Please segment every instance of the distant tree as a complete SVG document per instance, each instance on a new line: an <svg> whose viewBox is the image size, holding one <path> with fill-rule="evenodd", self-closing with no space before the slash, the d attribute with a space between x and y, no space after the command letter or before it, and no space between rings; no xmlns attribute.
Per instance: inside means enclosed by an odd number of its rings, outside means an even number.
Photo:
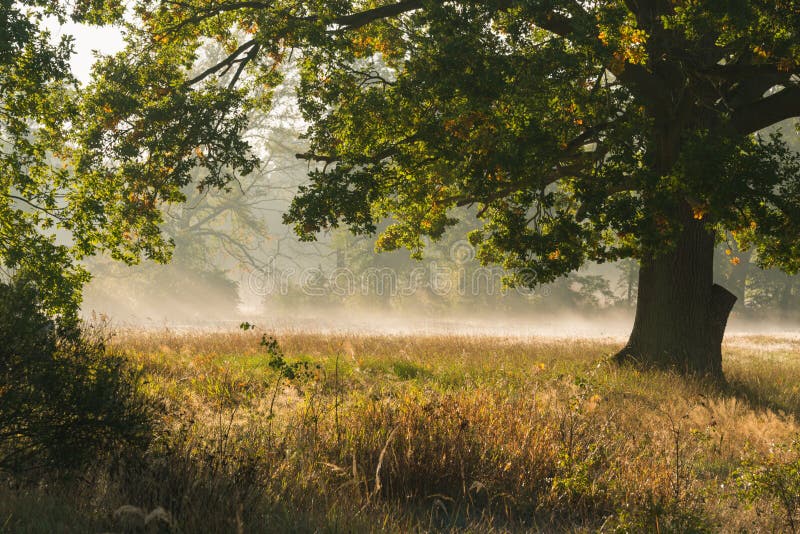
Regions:
<svg viewBox="0 0 800 534"><path fill-rule="evenodd" d="M783 272L778 268L758 269L757 252L745 247L740 247L734 235L725 234L715 253L715 277L723 283L737 298L737 305L734 309L745 315L752 316L757 313L773 315L788 316L800 312L800 298L796 298L796 292L792 288L798 284L797 275L791 275ZM794 154L800 153L800 137L798 133L796 121L784 121L764 130L759 135L781 134Z"/></svg>
<svg viewBox="0 0 800 534"><path fill-rule="evenodd" d="M274 106L267 114L252 109L248 114L248 131L244 135L259 159L258 167L245 176L240 174L222 187L198 187L207 173L201 167L191 170L192 180L180 189L185 198L182 202L162 205L161 235L173 245L169 265L150 262L132 266L103 257L91 258L85 264L94 277L85 294L88 305L118 313L169 321L233 319L238 312L240 279L247 278L246 273L261 272L274 265L287 263L294 264L297 257L319 247L299 246L293 232L280 222L298 185L305 175L306 165L293 156L304 146L298 138L298 114L291 111L293 90L290 78L273 91ZM203 46L196 68L202 69L214 65L227 56L215 42Z"/></svg>
<svg viewBox="0 0 800 534"><path fill-rule="evenodd" d="M775 269L766 270L754 270L746 280L747 307L751 310L762 314L785 319L797 319L800 315L800 278L792 276Z"/></svg>
<svg viewBox="0 0 800 534"><path fill-rule="evenodd" d="M442 311L475 313L478 308L483 313L491 311L511 311L524 314L551 313L568 309L587 312L615 303L617 299L610 287L609 281L603 276L586 272L575 272L534 290L523 287L508 287L508 278L498 266L482 266L475 258L475 248L463 239L464 235L478 227L476 219L467 208L461 208L454 213L460 221L438 239L427 244L425 251L425 261L416 260L405 250L376 253L373 240L366 236L353 235L344 231L335 231L328 245L336 250L335 265L330 257L325 263L324 276L329 278L337 276L335 269L346 269L345 274L358 286L352 297L341 295L334 302L356 301L368 305L381 305L412 310ZM390 219L381 223L386 226L395 222ZM394 287L388 288L390 280Z"/></svg>
<svg viewBox="0 0 800 534"><path fill-rule="evenodd" d="M639 264L631 258L627 258L619 261L616 266L619 272L619 276L617 282L617 288L623 291L622 300L626 306L630 307L634 306L638 288Z"/></svg>
<svg viewBox="0 0 800 534"><path fill-rule="evenodd" d="M713 282L713 249L725 229L731 231L742 247L755 247L759 265L795 271L800 265L800 162L777 135L755 139L754 132L800 113L800 10L796 1L677 2L665 0L561 0L262 2L164 2L139 0L132 9L138 19L128 25L128 49L99 65L83 103L78 171L101 181L119 183L124 195L135 195L148 210L152 202L177 200L195 165L215 163L200 185L223 185L234 170L248 171L240 111L269 104L269 89L277 84L286 64L296 59L302 71L297 96L308 127L310 182L301 188L286 218L306 240L322 229L343 224L358 233L374 233L381 218L395 219L377 240L383 250L406 246L419 255L425 236L436 238L457 221L450 214L453 207L476 204L483 227L470 235L483 261L500 263L524 285L547 283L587 263L633 258L640 262L636 320L628 343L619 358L721 377L721 340L735 296ZM230 55L202 73L192 69L198 48L209 40L223 43Z"/></svg>
<svg viewBox="0 0 800 534"><path fill-rule="evenodd" d="M617 299L610 287L609 281L605 276L574 272L565 277L559 278L547 288L547 302L552 304L552 308L561 307L576 310L591 310L612 305Z"/></svg>
<svg viewBox="0 0 800 534"><path fill-rule="evenodd" d="M756 270L753 264L753 252L749 250L741 250L732 235L726 235L724 241L715 249L715 277L723 283L737 298L737 308L741 310L746 306L746 287L748 278Z"/></svg>

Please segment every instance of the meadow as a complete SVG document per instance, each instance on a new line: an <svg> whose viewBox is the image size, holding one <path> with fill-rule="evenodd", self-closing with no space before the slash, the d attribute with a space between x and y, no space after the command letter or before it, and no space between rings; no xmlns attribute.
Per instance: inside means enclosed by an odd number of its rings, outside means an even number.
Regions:
<svg viewBox="0 0 800 534"><path fill-rule="evenodd" d="M798 528L800 504L800 338L729 335L724 348L727 385L709 384L668 373L621 368L608 361L620 340L500 337L320 334L286 331L271 335L257 330L220 333L157 331L121 331L113 337L108 350L124 354L142 374L145 389L157 404L157 429L147 451L110 451L83 474L33 486L5 485L0 492L0 530L11 532L617 532L790 532Z"/></svg>

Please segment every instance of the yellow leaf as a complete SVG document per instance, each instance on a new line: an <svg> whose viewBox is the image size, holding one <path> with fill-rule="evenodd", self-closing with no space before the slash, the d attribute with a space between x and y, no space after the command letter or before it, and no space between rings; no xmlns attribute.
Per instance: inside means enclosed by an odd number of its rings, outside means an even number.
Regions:
<svg viewBox="0 0 800 534"><path fill-rule="evenodd" d="M770 54L771 53L758 46L754 47L754 52L759 56L763 58L768 58Z"/></svg>
<svg viewBox="0 0 800 534"><path fill-rule="evenodd" d="M694 219L698 220L702 220L705 216L707 212L706 208L702 206L696 206L692 208L693 212L693 215Z"/></svg>

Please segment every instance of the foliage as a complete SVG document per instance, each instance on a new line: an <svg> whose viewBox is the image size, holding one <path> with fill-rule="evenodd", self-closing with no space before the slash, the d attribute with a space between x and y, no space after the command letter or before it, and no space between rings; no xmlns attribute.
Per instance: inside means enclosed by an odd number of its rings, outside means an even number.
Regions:
<svg viewBox="0 0 800 534"><path fill-rule="evenodd" d="M797 532L800 526L800 444L796 440L788 446L778 445L769 454L766 459L761 458L757 459L751 458L747 459L738 471L740 488L743 496L752 502L765 498L774 506L782 512L786 528L793 533Z"/></svg>
<svg viewBox="0 0 800 534"><path fill-rule="evenodd" d="M284 378L290 382L303 377L309 377L311 372L310 369L311 365L308 361L287 362L277 340L271 336L263 335L260 344L266 351L270 358L268 363L269 367L278 373L278 383Z"/></svg>
<svg viewBox="0 0 800 534"><path fill-rule="evenodd" d="M324 229L344 224L359 233L381 230L380 249L406 247L419 254L428 237L437 238L457 222L456 207L475 204L482 223L471 235L481 261L501 263L525 287L551 281L591 261L650 258L669 248L687 220L700 219L715 231L730 230L743 248L755 247L759 265L794 271L798 266L798 160L778 135L752 136L754 132L797 114L797 16L793 4L753 2L705 5L612 0L585 5L569 0L550 2L289 2L207 5L201 1L176 4L140 0L125 18L119 5L103 2L79 3L5 2L1 13L8 22L0 62L5 222L3 264L14 271L35 273L45 306L58 311L74 310L87 273L74 262L99 250L126 262L169 259L173 232L162 233L165 209L185 201L190 187L230 189L236 180L254 170L258 159L251 149L252 113L288 109L276 92L299 70L294 93L307 126L309 182L303 186L286 218L306 240ZM70 38L52 45L40 22L46 14L73 21L125 26L128 49L97 62L92 83L78 94L68 71ZM220 234L220 246L238 248Z"/></svg>
<svg viewBox="0 0 800 534"><path fill-rule="evenodd" d="M201 160L226 161L231 169L245 169L236 110L268 107L270 93L293 63L301 69L297 98L307 125L309 182L301 188L286 218L306 240L324 229L344 224L359 233L376 232L382 219L393 218L377 242L385 250L406 247L420 254L426 237L438 238L458 220L451 214L456 206L476 205L484 224L471 235L481 259L526 274L516 281L526 286L551 281L589 261L655 257L672 245L684 226L698 218L714 231L731 230L743 247L756 247L760 264L796 271L800 220L799 162L778 135L755 139L754 132L798 113L796 83L800 51L794 38L800 26L795 3L713 3L532 1L445 2L402 0L395 2L283 2L207 5L202 2L172 4L141 0L134 8L139 20L128 24L128 49L98 66L84 107L82 171L100 173L101 154L114 154L116 176L135 182L142 173L160 174L169 185L187 183L189 169ZM201 45L218 41L230 54L216 65L199 72L193 65ZM207 133L187 125L178 136L179 114L222 128L212 144ZM215 184L231 176L211 172ZM156 133L142 133L145 121Z"/></svg>
<svg viewBox="0 0 800 534"><path fill-rule="evenodd" d="M63 146L65 122L74 112L74 101L69 92L70 77L68 63L71 47L70 38L63 38L52 45L49 33L39 28L45 15L64 16L58 3L5 1L0 4L0 18L3 22L0 32L0 186L0 243L0 260L5 267L24 273L46 289L44 296L45 303L53 308L67 308L76 306L73 289L85 281L87 273L72 264L68 247L57 243L52 232L44 232L58 223L70 225L70 214L63 212L58 203L64 188L68 188L70 173L53 157Z"/></svg>
<svg viewBox="0 0 800 534"><path fill-rule="evenodd" d="M749 307L755 310L774 310L781 314L796 316L799 311L798 306L800 302L800 289L797 277L788 275L775 269L753 271L746 281L747 298Z"/></svg>
<svg viewBox="0 0 800 534"><path fill-rule="evenodd" d="M794 318L800 310L797 296L799 291L798 284L800 277L788 274L776 268L761 269L757 268L757 258L754 252L741 249L731 235L715 252L715 278L731 290L738 298L736 312L742 315L757 315L761 317L770 316L780 320Z"/></svg>
<svg viewBox="0 0 800 534"><path fill-rule="evenodd" d="M269 305L282 305L291 310L306 306L318 312L320 306L334 308L344 305L368 309L379 308L416 314L425 313L473 314L478 305L484 314L494 311L530 314L539 312L550 313L562 308L588 312L614 304L618 299L605 277L592 273L590 266L535 290L522 287L509 287L509 278L500 266L483 266L475 257L476 249L463 238L464 234L475 228L474 211L463 208L454 213L461 221L436 240L427 242L424 261L415 258L406 250L382 252L375 249L374 240L367 236L354 236L342 229L334 231L323 243L300 243L300 245L323 245L334 252L309 250L304 256L309 276L285 276L286 283L278 293L275 287L282 275L277 269L269 273L273 292L267 296ZM379 229L392 224L392 220L383 221Z"/></svg>
<svg viewBox="0 0 800 534"><path fill-rule="evenodd" d="M109 23L122 17L122 7L95 2L70 3L8 0L0 3L0 176L0 263L6 270L24 277L39 287L42 306L54 313L74 313L80 302L80 289L89 276L79 261L99 250L132 264L143 256L165 261L169 256L170 242L159 233L158 224L162 222L162 203L183 199L179 192L164 185L164 165L170 165L167 157L158 168L152 160L133 161L131 152L122 150L129 160L121 162L137 179L123 178L106 167L115 154L106 150L122 138L109 139L88 127L81 111L87 106L78 102L79 88L68 67L73 45L70 36L54 39L43 23L47 17L60 23L73 22ZM159 102L133 102L147 112L148 133L127 131L139 142L150 142L148 149L156 154L164 136L179 136L190 124L208 134L208 142L234 149L242 145L225 138L224 129L236 129L241 122L234 119L221 127L222 132L207 126L208 117L226 105L207 96L185 99L177 116ZM238 157L203 159L198 154L196 165L207 170L211 181L221 181L227 166L241 163L245 172L252 169L253 158ZM79 144L98 149L99 157L93 169L84 152L76 149ZM116 119L101 109L97 119L109 125ZM111 73L105 87L114 92ZM168 78L170 70L163 70L161 79ZM138 80L151 87L152 80ZM135 80L125 81L135 87Z"/></svg>
<svg viewBox="0 0 800 534"><path fill-rule="evenodd" d="M218 320L236 315L238 300L236 279L251 273L287 264L293 269L307 256L324 249L324 245L299 243L291 230L280 223L281 215L288 207L293 193L305 174L306 166L293 156L304 149L298 139L297 114L292 111L292 76L273 93L274 108L267 113L248 112L246 138L259 158L259 167L246 176L237 175L236 180L219 189L196 187L206 173L201 169L190 171L192 182L181 188L184 202L162 206L163 221L159 226L164 238L173 244L168 267L150 262L132 267L112 260L106 256L87 259L86 266L94 278L84 292L86 308L96 307L115 315L118 309L129 311L139 317L157 318L168 317L172 321L207 319ZM219 43L206 43L197 64L198 70L210 67L227 55Z"/></svg>
<svg viewBox="0 0 800 534"><path fill-rule="evenodd" d="M0 284L0 366L0 471L25 476L44 469L54 472L64 472L84 466L109 450L119 448L122 444L145 445L148 438L152 404L143 395L140 389L140 374L130 368L125 360L118 356L107 354L102 333L82 327L73 320L53 319L44 314L35 287L22 281Z"/></svg>

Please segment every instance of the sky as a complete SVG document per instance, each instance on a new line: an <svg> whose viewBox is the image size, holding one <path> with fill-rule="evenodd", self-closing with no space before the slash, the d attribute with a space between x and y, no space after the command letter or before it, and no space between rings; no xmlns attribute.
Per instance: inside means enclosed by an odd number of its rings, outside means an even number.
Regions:
<svg viewBox="0 0 800 534"><path fill-rule="evenodd" d="M107 55L113 54L121 50L124 45L121 29L116 27L97 27L71 23L60 26L54 20L46 24L51 31L53 39L57 41L64 35L70 35L74 36L75 53L72 58L71 64L74 75L83 83L87 82L90 76L91 67L95 60L94 51Z"/></svg>

